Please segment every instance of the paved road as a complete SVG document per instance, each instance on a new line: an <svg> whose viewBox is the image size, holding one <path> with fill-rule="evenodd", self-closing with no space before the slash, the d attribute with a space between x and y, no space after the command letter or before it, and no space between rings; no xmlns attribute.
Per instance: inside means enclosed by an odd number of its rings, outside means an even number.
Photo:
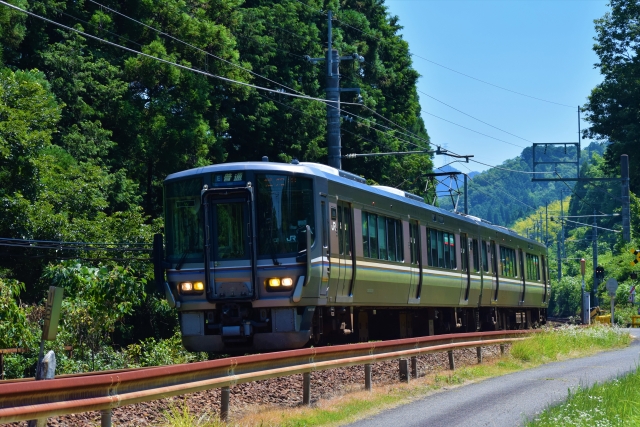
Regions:
<svg viewBox="0 0 640 427"><path fill-rule="evenodd" d="M636 337L629 348L601 353L594 356L547 364L539 367L502 376L436 393L427 397L362 420L349 426L355 427L422 426L438 427L479 426L519 426L549 406L565 400L569 389L575 389L578 385L587 386L614 378L619 375L633 370L640 361L640 329L633 329L629 332Z"/></svg>

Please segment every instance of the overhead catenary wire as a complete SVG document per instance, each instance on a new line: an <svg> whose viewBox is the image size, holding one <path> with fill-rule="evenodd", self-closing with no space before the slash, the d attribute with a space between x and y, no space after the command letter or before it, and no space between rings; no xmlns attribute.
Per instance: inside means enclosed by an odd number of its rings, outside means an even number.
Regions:
<svg viewBox="0 0 640 427"><path fill-rule="evenodd" d="M50 19L26 10L11 4L3 0L0 0L1 4L36 18L84 36L112 46L116 47L134 54L149 58L172 66L226 82L252 88L258 90L303 99L311 100L331 105L331 101L324 99L312 97L311 96L285 92L256 85L209 73L205 71L190 67L135 50L101 38L97 36L87 33L57 22ZM344 102L341 104L350 105L359 105L361 104Z"/></svg>
<svg viewBox="0 0 640 427"><path fill-rule="evenodd" d="M365 118L348 111L335 107L327 99L317 98L302 94L287 93L280 90L275 90L213 74L196 68L190 67L180 64L129 48L68 26L13 5L2 0L0 0L0 4L4 4L6 6L65 29L69 31L75 32L84 36L98 41L127 51L136 54L186 70L190 71L227 82L249 87L258 90L285 95L291 97L301 98L324 103L331 107L349 114L374 124L374 126L379 126L395 132L395 130L380 124L371 121ZM362 106L361 104L350 102L342 102L343 105L351 105ZM418 137L413 134L412 137L424 140ZM417 144L409 143L412 145L418 146ZM142 25L148 26L143 23Z"/></svg>
<svg viewBox="0 0 640 427"><path fill-rule="evenodd" d="M454 122L423 110L422 112L429 115L437 118L441 120L452 124L478 134L482 135L491 139L511 145L517 147L525 149L526 147L510 142L497 138L475 130L462 125L458 124Z"/></svg>
<svg viewBox="0 0 640 427"><path fill-rule="evenodd" d="M525 138L519 136L495 126L488 123L471 115L460 110L432 96L420 90L415 89L420 93L448 107L456 111L477 121L493 128L510 135L525 141L533 144L533 142Z"/></svg>
<svg viewBox="0 0 640 427"><path fill-rule="evenodd" d="M529 95L503 87L472 76L441 64L429 59L411 52L408 52L408 54L415 57L450 71L471 79L496 88L515 94L532 99L569 108L575 109L577 107L566 104L560 103ZM335 20L352 29L361 33L366 36L371 37L382 43L385 43L385 41L374 35L366 32L349 24L348 24L337 18Z"/></svg>
<svg viewBox="0 0 640 427"><path fill-rule="evenodd" d="M194 45L184 41L174 36L126 15L120 12L93 0L87 0L90 2L119 15L159 34L181 43L206 55L214 58L256 76L266 80L270 82L299 94L302 94L302 92L268 78L268 77L259 74L223 58L206 51Z"/></svg>
<svg viewBox="0 0 640 427"><path fill-rule="evenodd" d="M553 172L560 178L560 179L571 192L573 194L582 202L586 204L596 211L600 213L600 214L604 214L605 213L601 211L596 208L591 204L585 200L575 192L573 188L566 183L561 175L556 171Z"/></svg>
<svg viewBox="0 0 640 427"><path fill-rule="evenodd" d="M506 195L510 198L523 205L535 211L537 209L533 207L522 201L518 199L501 188L494 184L495 185L491 185L491 187L496 189ZM484 178L479 175L476 175L472 180L479 179L483 181L487 184L489 184ZM491 194L484 191L480 187L476 188L479 189L487 194ZM471 171L465 164L461 164L470 171ZM492 195L493 198L496 195Z"/></svg>

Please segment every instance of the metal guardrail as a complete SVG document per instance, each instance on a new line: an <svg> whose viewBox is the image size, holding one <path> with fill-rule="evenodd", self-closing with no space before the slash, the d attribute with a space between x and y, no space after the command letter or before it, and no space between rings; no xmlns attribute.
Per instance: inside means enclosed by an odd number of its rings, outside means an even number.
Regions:
<svg viewBox="0 0 640 427"><path fill-rule="evenodd" d="M310 403L310 372L348 366L365 365L365 385L368 390L371 384L371 363L410 357L415 367L415 357L422 354L449 351L450 369L454 368L453 349L478 347L478 362L482 359L481 347L520 340L531 331L496 331L490 332L455 334L294 350L247 356L233 357L210 361L107 373L96 373L92 375L61 378L50 380L0 384L0 423L52 417L67 414L102 410L102 425L110 425L111 409L127 405L222 387L221 400L221 418L226 420L229 404L229 387L237 384L303 373L303 403ZM404 368L406 380L409 376L407 362L404 358L399 368Z"/></svg>

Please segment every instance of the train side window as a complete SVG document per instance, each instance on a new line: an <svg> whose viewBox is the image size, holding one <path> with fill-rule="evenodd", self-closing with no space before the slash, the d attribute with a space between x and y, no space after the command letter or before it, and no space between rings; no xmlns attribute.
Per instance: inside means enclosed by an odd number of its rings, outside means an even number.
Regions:
<svg viewBox="0 0 640 427"><path fill-rule="evenodd" d="M379 255L379 259L386 260L388 255L387 248L386 218L379 216L378 219L378 237Z"/></svg>
<svg viewBox="0 0 640 427"><path fill-rule="evenodd" d="M362 225L363 247L363 256L366 257L370 257L369 249L368 224L368 213L362 211Z"/></svg>
<svg viewBox="0 0 640 427"><path fill-rule="evenodd" d="M387 228L388 256L388 260L392 261L396 261L396 221L392 219L387 219Z"/></svg>
<svg viewBox="0 0 640 427"><path fill-rule="evenodd" d="M472 242L472 247L471 247L473 262L473 271L475 272L479 272L480 270L480 265L479 258L480 260L479 246L479 242L477 239L473 239Z"/></svg>
<svg viewBox="0 0 640 427"><path fill-rule="evenodd" d="M410 237L410 258L411 256L410 263L413 264L418 264L419 250L420 239L419 238L419 227L417 223L410 223L409 229Z"/></svg>
<svg viewBox="0 0 640 427"><path fill-rule="evenodd" d="M439 267L439 253L438 246L437 231L430 228L429 233L429 239L430 261L429 266Z"/></svg>
<svg viewBox="0 0 640 427"><path fill-rule="evenodd" d="M370 258L379 258L378 251L378 245L377 222L377 215L373 214L369 214L368 222L368 226L370 249Z"/></svg>
<svg viewBox="0 0 640 427"><path fill-rule="evenodd" d="M485 241L481 241L482 259L482 267L484 272L489 272L489 267L487 249L487 244Z"/></svg>
<svg viewBox="0 0 640 427"><path fill-rule="evenodd" d="M449 237L451 258L451 264L450 268L453 269L457 269L455 252L456 254L456 248L454 235L453 233L449 233Z"/></svg>
<svg viewBox="0 0 640 427"><path fill-rule="evenodd" d="M536 255L528 254L527 252L526 257L527 279L530 280L540 281L540 270L539 257Z"/></svg>
<svg viewBox="0 0 640 427"><path fill-rule="evenodd" d="M396 228L396 244L397 262L404 262L404 257L403 234L403 228L401 220L395 220Z"/></svg>
<svg viewBox="0 0 640 427"><path fill-rule="evenodd" d="M444 268L445 266L445 246L443 232L441 231L437 231L437 237L438 259L438 267Z"/></svg>
<svg viewBox="0 0 640 427"><path fill-rule="evenodd" d="M502 246L500 246L501 270L502 268L501 275L505 277L517 277L515 258L516 260L516 254L514 249Z"/></svg>

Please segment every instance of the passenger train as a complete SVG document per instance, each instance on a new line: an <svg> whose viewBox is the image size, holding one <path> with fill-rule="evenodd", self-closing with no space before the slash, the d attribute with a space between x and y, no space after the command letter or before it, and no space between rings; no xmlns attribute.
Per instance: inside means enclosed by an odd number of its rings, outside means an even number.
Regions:
<svg viewBox="0 0 640 427"><path fill-rule="evenodd" d="M368 185L362 177L320 164L294 161L290 164L270 162L265 158L260 162L229 163L208 166L171 174L164 182L165 235L153 243L161 249L155 263L157 282L171 305L178 309L183 343L188 350L225 353L293 349L313 344L390 339L467 331L526 328L544 324L550 294L546 247L508 229L468 215L448 211L426 204L421 197L390 187Z"/></svg>

